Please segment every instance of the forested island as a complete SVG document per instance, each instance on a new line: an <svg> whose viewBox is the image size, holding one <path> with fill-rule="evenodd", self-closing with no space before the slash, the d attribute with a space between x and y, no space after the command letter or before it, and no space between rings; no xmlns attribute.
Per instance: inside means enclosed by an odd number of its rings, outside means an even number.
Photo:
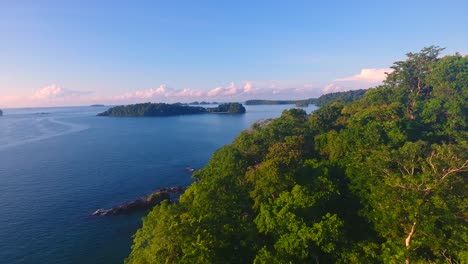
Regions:
<svg viewBox="0 0 468 264"><path fill-rule="evenodd" d="M316 98L309 98L311 99L301 100L272 100L256 99L248 100L244 103L247 105L292 105L301 102L309 104L313 104L315 102Z"/></svg>
<svg viewBox="0 0 468 264"><path fill-rule="evenodd" d="M352 102L353 101L359 99L363 97L366 91L365 89L360 89L358 90L354 90L342 92L338 92L326 94L323 95L318 98L311 98L303 100L265 100L259 99L249 100L245 101L246 105L286 105L293 104L299 107L306 107L310 104L313 104L317 106L321 106L334 101Z"/></svg>
<svg viewBox="0 0 468 264"><path fill-rule="evenodd" d="M223 103L216 107L210 108L191 106L180 104L152 103L144 103L140 104L137 104L113 107L104 112L98 114L98 116L132 117L153 116L163 116L186 115L194 114L215 113L242 114L246 111L244 106L239 103Z"/></svg>
<svg viewBox="0 0 468 264"><path fill-rule="evenodd" d="M188 188L177 203L164 202L154 208L143 221L143 226L135 235L131 253L125 263L464 263L468 258L468 214L467 210L468 134L468 57L457 54L439 58L440 47L428 47L417 53L407 53L407 60L395 62L383 85L366 91L362 98L351 102L337 101L324 105L310 115L300 109L285 110L280 118L258 122L238 136L231 145L225 146L215 152L207 166L192 175L197 181Z"/></svg>
<svg viewBox="0 0 468 264"><path fill-rule="evenodd" d="M214 104L218 104L218 102L210 102L204 101L198 102L200 101L196 101L188 103L188 105L207 105Z"/></svg>

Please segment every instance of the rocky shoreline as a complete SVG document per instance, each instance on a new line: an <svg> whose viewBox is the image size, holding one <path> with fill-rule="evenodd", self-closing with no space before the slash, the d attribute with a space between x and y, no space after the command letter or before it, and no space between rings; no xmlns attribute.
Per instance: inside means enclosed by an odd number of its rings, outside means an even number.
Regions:
<svg viewBox="0 0 468 264"><path fill-rule="evenodd" d="M181 186L177 186L175 187L165 187L157 190L146 197L137 199L112 208L106 209L98 209L91 214L94 216L109 216L125 214L132 213L132 212L148 210L165 200L171 200L171 195L183 193L187 187Z"/></svg>

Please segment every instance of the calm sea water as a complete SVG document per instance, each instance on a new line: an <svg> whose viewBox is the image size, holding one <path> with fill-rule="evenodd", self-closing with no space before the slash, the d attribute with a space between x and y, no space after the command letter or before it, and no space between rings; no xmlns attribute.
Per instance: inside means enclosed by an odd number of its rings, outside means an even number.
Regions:
<svg viewBox="0 0 468 264"><path fill-rule="evenodd" d="M4 116L0 118L0 263L121 263L129 253L133 234L141 225L141 214L109 217L94 217L89 215L98 208L108 208L145 195L161 187L190 184L191 178L185 167L201 168L206 164L214 151L223 145L231 143L235 136L259 119L278 117L283 110L292 106L247 106L247 113L243 115L216 115L212 114L188 116L141 118L121 118L95 117L97 113L108 109L104 107L88 107L9 109L4 110ZM306 111L311 112L316 108L311 105Z"/></svg>

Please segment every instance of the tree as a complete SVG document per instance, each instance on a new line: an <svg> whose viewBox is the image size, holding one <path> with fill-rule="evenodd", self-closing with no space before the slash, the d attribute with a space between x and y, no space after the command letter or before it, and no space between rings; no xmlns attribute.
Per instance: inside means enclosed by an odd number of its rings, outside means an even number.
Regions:
<svg viewBox="0 0 468 264"><path fill-rule="evenodd" d="M409 53L405 61L396 62L384 85L368 90L361 99L344 100L344 94L331 96L341 100L327 103L310 115L299 109L286 110L276 119L260 121L239 135L232 144L215 152L207 166L194 174L196 181L180 198L180 203L157 205L144 221L143 227L137 232L128 263L443 263L464 263L468 258L467 194L468 158L468 57L457 54L438 58L441 48L429 47L418 53Z"/></svg>
<svg viewBox="0 0 468 264"><path fill-rule="evenodd" d="M429 72L429 69L432 64L437 61L440 52L445 49L435 46L429 46L431 47L424 48L418 53L407 53L407 60L395 62L393 66L392 65L393 72L389 73L385 81L383 82L393 87L397 87L403 95L403 99L406 106L408 117L412 120L416 119L418 112L418 102L429 96L432 90L432 87L427 85L426 77Z"/></svg>

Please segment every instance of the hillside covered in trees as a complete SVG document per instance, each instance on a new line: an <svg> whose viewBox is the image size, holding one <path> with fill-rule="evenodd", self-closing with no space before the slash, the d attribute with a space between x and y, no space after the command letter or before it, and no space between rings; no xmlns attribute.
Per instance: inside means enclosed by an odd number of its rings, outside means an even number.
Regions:
<svg viewBox="0 0 468 264"><path fill-rule="evenodd" d="M305 107L311 104L318 105L316 106L321 106L334 101L352 102L353 101L359 99L363 97L366 91L364 88L359 90L353 90L342 92L336 92L322 95L317 98L311 98L303 100L269 100L255 99L245 101L246 105L286 105L293 104L299 107Z"/></svg>
<svg viewBox="0 0 468 264"><path fill-rule="evenodd" d="M322 106L331 102L336 101L351 102L362 98L366 92L368 90L364 89L360 89L358 90L353 90L342 92L337 92L325 94L320 96L320 97L313 101L313 105L314 104L318 106Z"/></svg>
<svg viewBox="0 0 468 264"><path fill-rule="evenodd" d="M98 114L98 116L132 117L151 116L163 116L186 115L192 114L215 113L242 114L245 113L245 109L242 104L238 103L223 103L216 107L211 108L207 108L195 106L189 106L181 104L152 103L143 103L141 104L135 104L131 105L117 106L113 107L102 113Z"/></svg>
<svg viewBox="0 0 468 264"><path fill-rule="evenodd" d="M428 47L417 53L409 53L406 60L396 62L383 85L367 91L363 98L348 103L341 101L326 104L310 115L299 109L286 110L278 119L260 121L239 135L232 144L223 147L215 152L207 166L193 174L197 181L188 188L177 203L164 203L155 207L144 220L143 226L135 235L131 253L125 263L465 263L468 259L467 207L468 139L468 57L457 54L439 58L440 47Z"/></svg>

